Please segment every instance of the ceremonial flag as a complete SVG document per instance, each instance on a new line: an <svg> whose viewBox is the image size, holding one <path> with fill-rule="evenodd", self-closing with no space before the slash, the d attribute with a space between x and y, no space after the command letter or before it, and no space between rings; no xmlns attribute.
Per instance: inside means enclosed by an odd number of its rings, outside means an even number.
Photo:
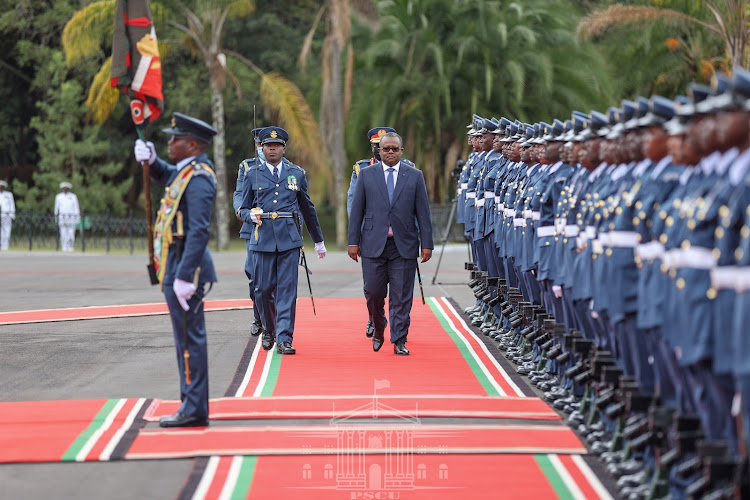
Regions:
<svg viewBox="0 0 750 500"><path fill-rule="evenodd" d="M142 129L161 115L163 106L161 66L156 35L151 16L148 0L117 0L115 18L112 57L111 86L119 88L122 93L130 96L131 100L130 107L133 120L138 128Z"/></svg>

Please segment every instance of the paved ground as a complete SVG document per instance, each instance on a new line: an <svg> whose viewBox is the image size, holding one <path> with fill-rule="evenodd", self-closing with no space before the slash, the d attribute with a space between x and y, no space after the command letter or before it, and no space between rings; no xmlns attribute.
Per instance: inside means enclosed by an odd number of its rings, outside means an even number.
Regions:
<svg viewBox="0 0 750 500"><path fill-rule="evenodd" d="M141 397L177 399L177 377L169 318L162 316L0 326L0 379L2 383L0 401ZM144 256L111 256L100 254L79 254L6 252L0 255L0 311L11 311L155 302L163 301L159 288L149 285ZM174 498L191 468L192 460L163 460L157 461L69 464L22 464L0 465L0 499L96 498L119 499L144 498ZM206 313L209 338L210 394L220 397L228 386L248 337L250 311L228 311ZM314 294L318 297L362 297L361 268L343 253L332 252L322 261L308 255ZM432 284L441 248L429 263L421 265L425 296L453 296L463 308L474 300L465 284L467 273L462 269L468 255L466 245L446 246L437 280ZM220 253L213 256L220 279L208 299L247 298L247 281L243 273L244 253ZM304 276L300 275L299 296L306 297L308 293ZM363 298L362 309L352 313L361 315L363 329L367 316ZM304 335L304 325L297 324L297 335Z"/></svg>

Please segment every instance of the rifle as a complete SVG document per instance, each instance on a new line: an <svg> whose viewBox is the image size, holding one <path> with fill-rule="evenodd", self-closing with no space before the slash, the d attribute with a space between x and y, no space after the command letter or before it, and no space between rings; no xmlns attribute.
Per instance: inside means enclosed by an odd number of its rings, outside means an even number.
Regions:
<svg viewBox="0 0 750 500"><path fill-rule="evenodd" d="M312 290L311 285L311 281L309 276L310 272L308 267L304 250L304 241L303 244L300 248L300 264L304 267L308 285L309 292L311 300L312 308L315 316L316 315L316 311L314 303L314 299ZM300 217L298 212L294 211L293 213L293 217L299 233L302 238L302 233Z"/></svg>
<svg viewBox="0 0 750 500"><path fill-rule="evenodd" d="M418 279L421 296L422 301L423 305L427 302L425 302L425 297L424 295L422 282L421 275L418 263L417 263L416 267L416 271Z"/></svg>

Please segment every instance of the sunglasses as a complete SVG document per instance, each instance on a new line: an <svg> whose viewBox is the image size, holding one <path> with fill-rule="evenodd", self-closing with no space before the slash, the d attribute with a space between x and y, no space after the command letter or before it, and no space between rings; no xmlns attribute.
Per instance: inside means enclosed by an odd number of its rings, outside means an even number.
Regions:
<svg viewBox="0 0 750 500"><path fill-rule="evenodd" d="M385 152L398 152L402 150L402 148L400 147L379 147L380 151Z"/></svg>

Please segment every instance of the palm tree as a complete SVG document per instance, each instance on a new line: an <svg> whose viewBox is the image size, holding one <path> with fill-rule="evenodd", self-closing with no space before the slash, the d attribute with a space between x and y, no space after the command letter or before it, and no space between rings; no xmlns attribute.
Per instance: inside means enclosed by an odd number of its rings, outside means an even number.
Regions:
<svg viewBox="0 0 750 500"><path fill-rule="evenodd" d="M590 46L577 42L573 35L577 12L564 2L546 2L542 8L534 3L466 0L390 0L381 11L381 31L365 42L367 47L362 56L364 83L353 100L352 121L373 120L394 125L406 138L408 156L424 171L429 191L435 199L442 199L441 193L449 193L450 173L465 144L464 127L473 113L490 116L551 121L551 117L565 117L573 109L608 104L611 94L606 77L601 76L604 63Z"/></svg>
<svg viewBox="0 0 750 500"><path fill-rule="evenodd" d="M346 247L346 230L345 172L347 167L345 147L345 125L351 102L353 83L354 51L351 39L351 18L354 13L369 21L371 26L377 26L377 11L372 0L327 0L320 9L303 45L299 57L299 62L303 70L310 54L314 35L321 20L325 17L326 33L321 56L322 84L320 120L325 147L333 166L333 197L336 208L336 244L339 249ZM347 56L345 77L343 59L345 51Z"/></svg>
<svg viewBox="0 0 750 500"><path fill-rule="evenodd" d="M278 73L266 73L241 54L222 47L222 40L226 21L230 18L245 18L255 10L254 0L194 0L174 2L174 6L185 20L184 24L167 18L166 24L182 34L180 42L194 55L202 60L208 72L213 126L219 131L213 142L213 155L217 180L217 199L218 241L220 250L229 247L229 225L230 221L225 146L224 105L223 93L228 76L238 89L239 84L227 63L227 55L250 67L260 78L260 88L263 101L295 139L296 150L318 169L325 168L321 152L318 128L310 108L300 90L291 82ZM98 0L76 12L63 31L63 46L69 66L86 58L98 56L101 47L111 43L115 0ZM109 57L93 79L86 103L94 120L101 124L109 117L118 99L117 90L109 87L110 61ZM156 20L166 17L166 2L153 2ZM171 44L160 44L160 53L168 57L171 51Z"/></svg>
<svg viewBox="0 0 750 500"><path fill-rule="evenodd" d="M672 9L642 6L616 4L593 12L582 19L578 28L579 37L590 39L602 36L611 28L619 26L666 21L686 23L701 26L721 38L725 47L725 55L731 66L748 67L749 58L747 42L750 31L747 20L748 0L705 0L705 6L715 21L709 22L690 14Z"/></svg>

